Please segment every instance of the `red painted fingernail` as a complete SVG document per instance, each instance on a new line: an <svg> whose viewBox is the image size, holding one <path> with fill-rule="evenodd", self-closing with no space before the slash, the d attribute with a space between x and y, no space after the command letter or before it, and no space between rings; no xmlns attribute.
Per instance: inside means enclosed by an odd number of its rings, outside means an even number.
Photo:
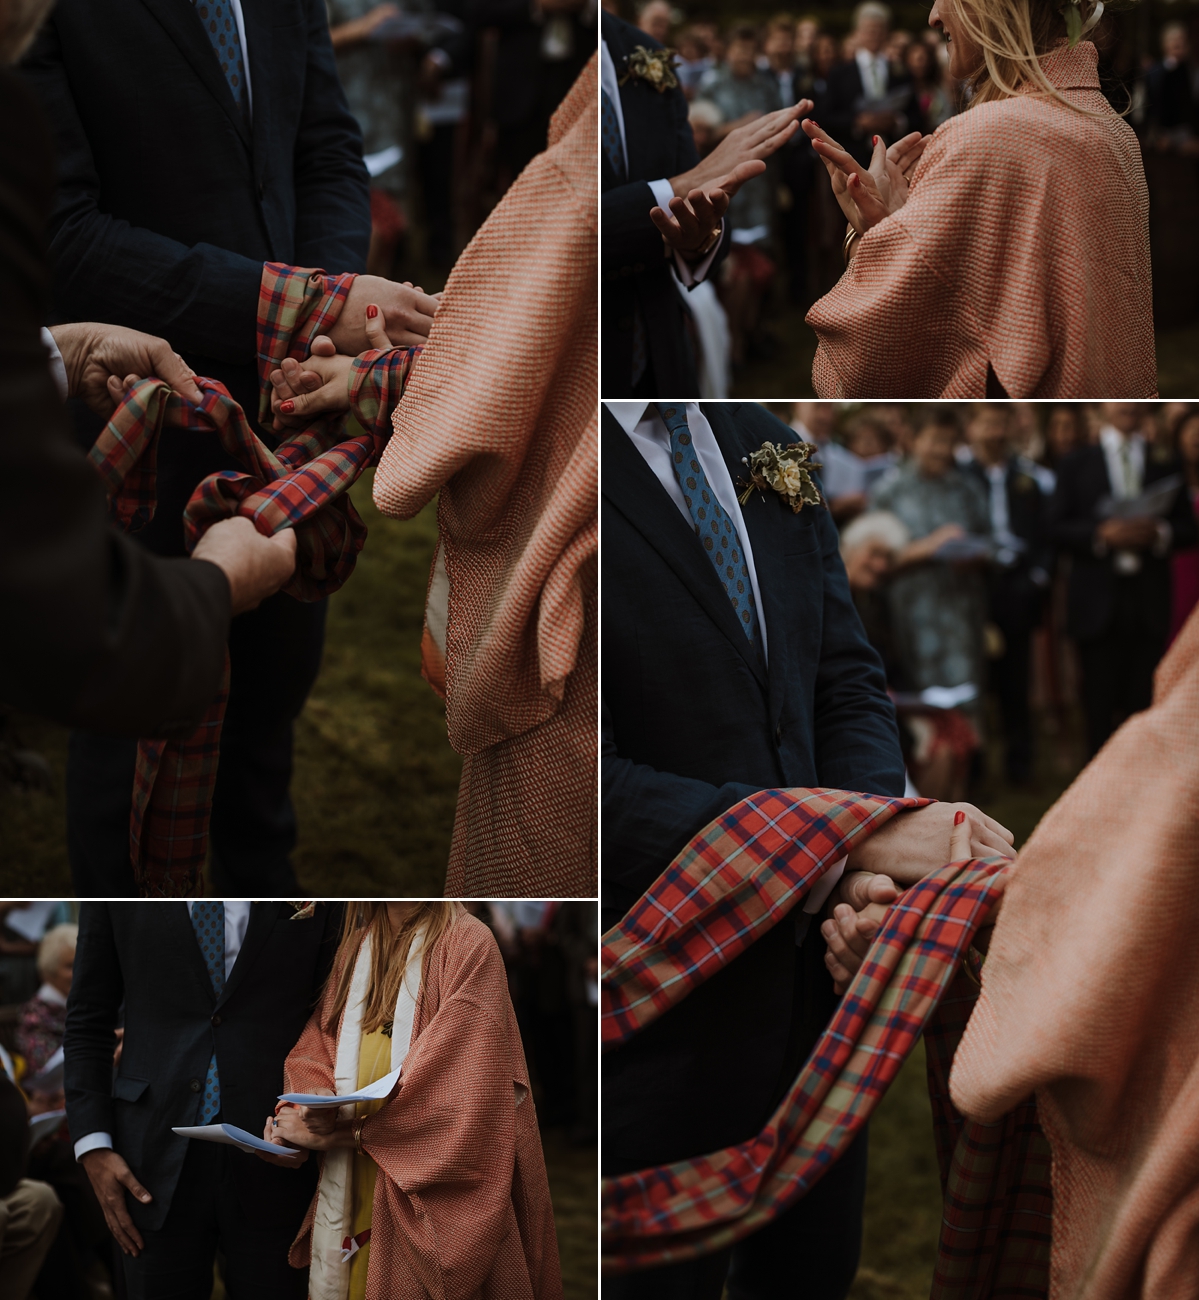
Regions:
<svg viewBox="0 0 1199 1300"><path fill-rule="evenodd" d="M880 138L876 134L872 138L872 142L876 147Z"/></svg>
<svg viewBox="0 0 1199 1300"><path fill-rule="evenodd" d="M372 304L367 306L366 313L367 318L374 319L378 316L378 307Z"/></svg>
<svg viewBox="0 0 1199 1300"><path fill-rule="evenodd" d="M954 825L957 826L965 822L966 818L965 811L959 810L955 812L954 821Z"/></svg>
<svg viewBox="0 0 1199 1300"><path fill-rule="evenodd" d="M291 400L287 400L280 404L280 411L286 414L290 414L294 412L294 402Z"/></svg>

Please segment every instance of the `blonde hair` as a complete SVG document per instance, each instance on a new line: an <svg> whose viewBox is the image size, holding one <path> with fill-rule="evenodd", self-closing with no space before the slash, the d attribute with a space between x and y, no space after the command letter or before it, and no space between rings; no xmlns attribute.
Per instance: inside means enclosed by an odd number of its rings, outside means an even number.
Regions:
<svg viewBox="0 0 1199 1300"><path fill-rule="evenodd" d="M422 965L438 940L457 919L457 903L439 900L413 902L398 929L393 927L385 902L347 902L342 934L331 977L338 980L326 1028L332 1033L347 1002L356 963L363 941L369 936L371 940L370 968L363 1011L362 1033L371 1033L391 1021L413 941L418 931L424 929L420 954Z"/></svg>
<svg viewBox="0 0 1199 1300"><path fill-rule="evenodd" d="M971 106L1017 96L1029 83L1040 92L1082 112L1088 111L1072 103L1050 82L1039 60L1066 39L1066 22L1051 0L950 0L969 39L982 56L982 64L969 81L974 91ZM1084 9L1094 15L1100 7L1095 0L1080 0L1080 19Z"/></svg>
<svg viewBox="0 0 1199 1300"><path fill-rule="evenodd" d="M65 923L54 926L45 933L39 944L36 961L38 975L45 982L54 973L66 952L75 950L77 946L78 925L73 923Z"/></svg>

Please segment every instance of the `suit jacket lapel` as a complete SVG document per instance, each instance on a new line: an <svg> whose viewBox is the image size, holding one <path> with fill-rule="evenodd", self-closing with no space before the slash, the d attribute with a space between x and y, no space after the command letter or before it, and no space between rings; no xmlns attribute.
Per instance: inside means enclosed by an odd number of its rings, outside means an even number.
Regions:
<svg viewBox="0 0 1199 1300"><path fill-rule="evenodd" d="M187 903L174 901L155 904L165 913L170 931L176 935L175 941L185 956L186 962L208 1001L215 1002L215 996L208 970L199 946Z"/></svg>
<svg viewBox="0 0 1199 1300"><path fill-rule="evenodd" d="M603 493L669 566L750 667L764 689L768 683L760 654L741 628L714 569L681 514L634 445L606 407L602 418Z"/></svg>
<svg viewBox="0 0 1199 1300"><path fill-rule="evenodd" d="M802 590L785 571L786 509L782 502L754 493L741 511L752 552L761 600L759 618L764 622L767 636L768 692L771 727L776 726L785 700L790 667L790 651L787 630L789 607ZM700 407L712 427L735 486L748 477L742 458L757 449L738 427L735 417L740 405L717 403L705 404Z"/></svg>
<svg viewBox="0 0 1199 1300"><path fill-rule="evenodd" d="M280 915L280 903L257 902L251 904L251 911L246 933L233 968L229 974L221 997L217 1003L218 1007L224 1005L236 990L255 961Z"/></svg>
<svg viewBox="0 0 1199 1300"><path fill-rule="evenodd" d="M176 44L197 75L218 101L234 125L247 147L251 144L249 130L228 86L206 32L191 0L141 0ZM249 13L256 7L248 4L245 9L247 29L250 24ZM257 66L252 64L252 77L257 75ZM247 42L252 44L247 33Z"/></svg>
<svg viewBox="0 0 1199 1300"><path fill-rule="evenodd" d="M266 5L242 3L247 49L242 53L248 60L252 101L252 137L254 157L257 161L256 180L270 154L271 108L273 98L271 91L271 66L268 56L271 49L272 31L267 24Z"/></svg>

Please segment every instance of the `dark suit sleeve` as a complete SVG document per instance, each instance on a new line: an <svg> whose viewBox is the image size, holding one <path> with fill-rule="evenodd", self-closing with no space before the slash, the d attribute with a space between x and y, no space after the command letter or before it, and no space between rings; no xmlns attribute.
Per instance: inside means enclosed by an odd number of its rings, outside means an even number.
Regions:
<svg viewBox="0 0 1199 1300"><path fill-rule="evenodd" d="M881 661L867 639L855 607L839 551L837 533L827 510L820 510L817 517L824 573L823 637L815 687L814 734L818 780L822 786L870 794L898 796L904 793L905 779L894 708L887 694Z"/></svg>
<svg viewBox="0 0 1199 1300"><path fill-rule="evenodd" d="M95 1132L114 1132L112 1100L113 1054L116 1042L114 1034L124 994L124 983L112 923L109 903L83 902L80 906L79 931L71 991L69 995L64 1040L64 1081L68 1126L73 1143Z"/></svg>
<svg viewBox="0 0 1199 1300"><path fill-rule="evenodd" d="M255 358L257 307L262 263L204 242L191 247L104 213L101 206L101 188L88 139L73 99L54 20L51 15L22 67L52 122L59 164L59 183L51 220L51 254L61 295L73 304L72 317L77 320L115 321L169 339L173 347L230 362L247 362Z"/></svg>
<svg viewBox="0 0 1199 1300"><path fill-rule="evenodd" d="M369 178L362 157L362 134L348 107L337 73L324 0L308 0L308 53L304 87L304 103L295 147L296 263L301 266L319 266L331 272L364 272L370 237Z"/></svg>
<svg viewBox="0 0 1199 1300"><path fill-rule="evenodd" d="M601 872L606 885L629 891L621 898L605 898L605 904L623 911L652 884L672 858L705 826L738 801L756 792L753 785L732 783L716 786L699 780L666 773L619 756L607 707L602 705L601 772L601 818L604 829Z"/></svg>
<svg viewBox="0 0 1199 1300"><path fill-rule="evenodd" d="M1096 521L1089 503L1084 501L1080 492L1082 463L1081 458L1086 453L1078 452L1066 458L1060 466L1053 495L1048 506L1048 521L1051 540L1055 547L1074 555L1093 557Z"/></svg>

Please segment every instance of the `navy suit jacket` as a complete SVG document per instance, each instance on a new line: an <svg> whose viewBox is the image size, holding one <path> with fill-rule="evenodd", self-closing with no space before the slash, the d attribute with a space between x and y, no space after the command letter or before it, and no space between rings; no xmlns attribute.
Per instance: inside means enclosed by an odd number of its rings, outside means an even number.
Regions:
<svg viewBox="0 0 1199 1300"><path fill-rule="evenodd" d="M220 998L215 996L185 902L83 902L64 1042L66 1107L72 1142L94 1132L107 1132L136 1177L154 1198L147 1206L126 1197L134 1221L141 1229L156 1230L165 1222L190 1139L172 1134L172 1127L196 1125L205 1073L215 1051L221 1090L220 1118L258 1136L283 1087L283 1063L307 1022L329 972L340 932L342 904L319 904L312 919L292 921L293 905L274 902L254 902L243 943ZM299 1227L315 1187L318 1162L310 1159L298 1170L275 1167L250 1154L237 1153L242 1210L258 1222ZM123 1003L125 1035L121 1063L113 1076L113 1033Z"/></svg>
<svg viewBox="0 0 1199 1300"><path fill-rule="evenodd" d="M656 202L648 182L677 175L695 166L699 160L688 118L688 105L681 88L658 93L641 80L630 79L619 89L628 157L628 178L619 177L601 148L601 233L603 368L601 393L610 398L632 397L632 359L634 311L639 304L645 323L647 348L657 396L693 396L699 391L695 363L684 325L686 311L663 253L663 238L648 215ZM600 28L620 78L634 47L663 48L648 35L604 11ZM727 253L728 227L716 261Z"/></svg>
<svg viewBox="0 0 1199 1300"><path fill-rule="evenodd" d="M368 177L362 159L361 135L338 81L323 0L259 0L243 5L253 107L251 126L239 112L192 0L59 0L22 66L51 119L58 151L59 187L50 223L54 320L99 320L165 336L199 372L223 380L252 417L257 413L255 368L257 298L263 262L274 260L336 272L363 272L370 234Z"/></svg>
<svg viewBox="0 0 1199 1300"><path fill-rule="evenodd" d="M854 608L831 519L824 508L793 513L778 496L753 493L743 511L759 582L768 644L768 667L738 625L719 580L692 529L612 415L603 411L602 845L601 884L605 929L615 924L697 831L743 797L763 788L823 786L884 795L903 794L904 772L893 708L886 694L882 667ZM818 934L796 949L794 926L784 922L625 1047L605 1057L605 1162L610 1172L714 1149L755 1133L827 1020L835 1003ZM747 477L741 459L766 441L794 442L797 435L756 404L703 404L734 481Z"/></svg>

